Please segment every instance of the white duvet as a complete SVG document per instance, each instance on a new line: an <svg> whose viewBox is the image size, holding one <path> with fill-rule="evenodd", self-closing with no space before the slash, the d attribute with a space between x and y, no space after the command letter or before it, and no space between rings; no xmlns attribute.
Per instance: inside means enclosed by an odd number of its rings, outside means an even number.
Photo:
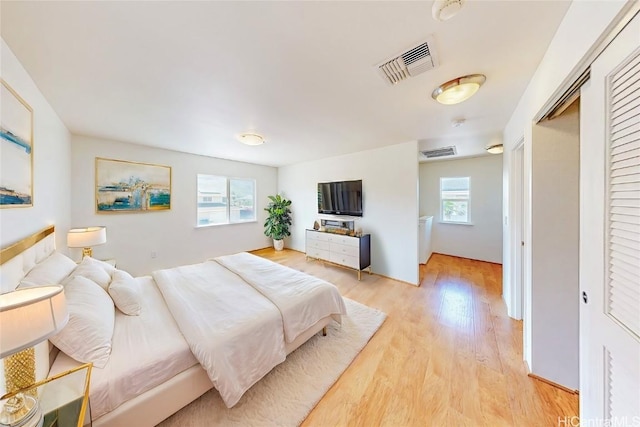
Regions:
<svg viewBox="0 0 640 427"><path fill-rule="evenodd" d="M286 354L284 340L282 318L277 308L233 273L213 261L205 263L157 271L153 275L169 308L195 357L201 364L228 407L234 406L245 392L275 366L285 360Z"/></svg>
<svg viewBox="0 0 640 427"><path fill-rule="evenodd" d="M338 315L335 320L340 321L339 315L346 315L346 308L341 295L335 286L323 280L248 253L239 253L233 255L218 257L214 260L238 275L271 301L278 307L284 320L284 330L287 343L291 343L302 333L322 319L330 315Z"/></svg>
<svg viewBox="0 0 640 427"><path fill-rule="evenodd" d="M250 254L242 253L214 259L204 263L156 271L153 276L193 354L207 372L209 377L228 408L234 406L248 389L278 364L285 360L286 352L285 340L289 343L320 320L331 315L339 322L341 314L346 314L345 305L336 287L324 281Z"/></svg>

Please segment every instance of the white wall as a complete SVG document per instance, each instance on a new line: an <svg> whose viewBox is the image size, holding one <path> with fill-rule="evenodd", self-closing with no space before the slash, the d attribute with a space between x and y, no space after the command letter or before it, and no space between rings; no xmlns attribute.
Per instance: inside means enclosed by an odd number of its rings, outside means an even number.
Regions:
<svg viewBox="0 0 640 427"><path fill-rule="evenodd" d="M530 218L531 210L530 189L531 152L532 130L531 122L543 106L595 43L626 4L626 0L602 0L598 1L574 0L569 8L534 75L504 130L503 137L505 152L503 159L503 207L506 220L503 227L503 295L509 316L519 318L521 313L516 309L518 294L513 291L513 287L517 281L515 277L515 258L518 252L516 247L517 225L510 219L514 217L516 208L512 194L517 190L514 179L513 169L515 168L513 151L524 138L524 167L525 185L528 189L529 199L525 200L525 217ZM531 236L531 224L529 220L524 229L525 253L525 289L531 289L531 264L532 256L530 244ZM524 307L525 318L524 325L524 358L531 365L531 339L532 327L530 315L531 307ZM532 301L529 297L527 305Z"/></svg>
<svg viewBox="0 0 640 427"><path fill-rule="evenodd" d="M420 215L433 216L432 243L432 252L497 263L502 263L502 154L472 158L444 161L421 162L419 169L420 185ZM440 222L440 177L470 176L471 199L470 204L471 225L449 224Z"/></svg>
<svg viewBox="0 0 640 427"><path fill-rule="evenodd" d="M358 222L364 233L371 233L371 260L373 272L414 284L418 284L418 200L417 187L418 181L417 142L413 141L402 144L330 158L281 167L278 173L278 188L283 195L292 201L293 222L292 235L286 245L300 251L305 251L305 229L311 228L317 217L317 183L323 181L354 180L363 179L363 206L364 216Z"/></svg>
<svg viewBox="0 0 640 427"><path fill-rule="evenodd" d="M57 248L66 254L66 233L69 229L70 195L70 134L16 57L2 39L1 44L1 76L33 109L34 126L33 167L33 207L25 208L0 208L0 246L4 247L36 232L53 223L56 227Z"/></svg>
<svg viewBox="0 0 640 427"><path fill-rule="evenodd" d="M579 216L580 142L579 103L577 102L558 118L535 125L532 133L531 216L532 235L530 243L532 256L531 275L531 286L532 358L529 366L532 373L572 389L579 389Z"/></svg>
<svg viewBox="0 0 640 427"><path fill-rule="evenodd" d="M277 172L276 168L183 153L131 144L74 135L72 139L72 191L71 226L76 227L96 225L107 225L107 244L94 248L94 256L101 259L116 258L118 267L137 275L148 274L155 269L199 262L214 256L271 246L270 240L263 235L263 224L267 213L263 209L268 201L267 196L277 192ZM96 214L94 205L95 161L96 157L160 164L172 167L172 198L170 210L142 213L122 213ZM196 177L198 173L215 174L233 177L256 178L258 222L196 228ZM71 253L79 259L79 249ZM151 257L152 251L157 253L156 259Z"/></svg>

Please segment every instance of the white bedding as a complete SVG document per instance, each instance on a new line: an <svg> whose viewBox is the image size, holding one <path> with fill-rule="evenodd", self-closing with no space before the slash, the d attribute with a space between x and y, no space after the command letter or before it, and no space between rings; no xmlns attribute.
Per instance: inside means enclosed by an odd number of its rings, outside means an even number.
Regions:
<svg viewBox="0 0 640 427"><path fill-rule="evenodd" d="M111 355L107 364L103 369L94 367L91 373L90 396L91 415L94 420L117 407L128 400L164 382L198 363L170 313L159 290L150 276L137 278L142 296L142 309L139 316L128 316L116 310ZM51 368L50 375L65 371L79 364L61 351Z"/></svg>
<svg viewBox="0 0 640 427"><path fill-rule="evenodd" d="M153 276L164 296L165 300L193 353L201 364L228 407L235 405L244 393L274 367L285 360L286 355L282 318L277 308L235 274L213 261L156 271Z"/></svg>
<svg viewBox="0 0 640 427"><path fill-rule="evenodd" d="M330 315L334 315L337 322L341 321L340 315L346 315L346 308L343 300L337 288L328 282L248 253L237 254L218 257L214 260L238 275L276 305L282 314L284 321L285 338L287 343L291 343L301 334L321 319Z"/></svg>

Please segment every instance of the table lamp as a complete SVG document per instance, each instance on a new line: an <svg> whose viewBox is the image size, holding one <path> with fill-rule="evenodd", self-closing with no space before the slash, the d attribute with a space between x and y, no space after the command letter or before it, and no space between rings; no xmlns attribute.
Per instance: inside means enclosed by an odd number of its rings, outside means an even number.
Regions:
<svg viewBox="0 0 640 427"><path fill-rule="evenodd" d="M0 358L4 359L4 373L7 393L10 394L32 385L35 381L35 353L34 346L60 331L68 321L67 307L62 285L26 288L0 295ZM0 426L12 426L29 427L38 426L43 416L40 410L36 396L18 393L6 401L0 411Z"/></svg>
<svg viewBox="0 0 640 427"><path fill-rule="evenodd" d="M67 238L67 246L71 248L83 248L83 252L82 257L88 256L92 257L92 246L94 246L106 243L106 227L102 226L96 226L98 227L75 228L68 231Z"/></svg>

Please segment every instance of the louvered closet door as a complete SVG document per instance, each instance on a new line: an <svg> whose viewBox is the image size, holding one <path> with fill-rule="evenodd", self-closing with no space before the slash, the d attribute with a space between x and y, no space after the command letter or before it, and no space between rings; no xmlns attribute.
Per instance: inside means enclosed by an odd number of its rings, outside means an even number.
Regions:
<svg viewBox="0 0 640 427"><path fill-rule="evenodd" d="M581 238L580 276L581 288L586 294L587 300L581 307L580 330L580 369L581 375L580 398L581 422L585 425L616 425L625 426L640 425L640 16L636 16L591 66L591 79L581 92Z"/></svg>
<svg viewBox="0 0 640 427"><path fill-rule="evenodd" d="M608 277L606 301L607 312L636 336L640 336L640 52L637 52L609 77L609 146L607 162L609 168L608 179L608 231L607 235L608 253Z"/></svg>

